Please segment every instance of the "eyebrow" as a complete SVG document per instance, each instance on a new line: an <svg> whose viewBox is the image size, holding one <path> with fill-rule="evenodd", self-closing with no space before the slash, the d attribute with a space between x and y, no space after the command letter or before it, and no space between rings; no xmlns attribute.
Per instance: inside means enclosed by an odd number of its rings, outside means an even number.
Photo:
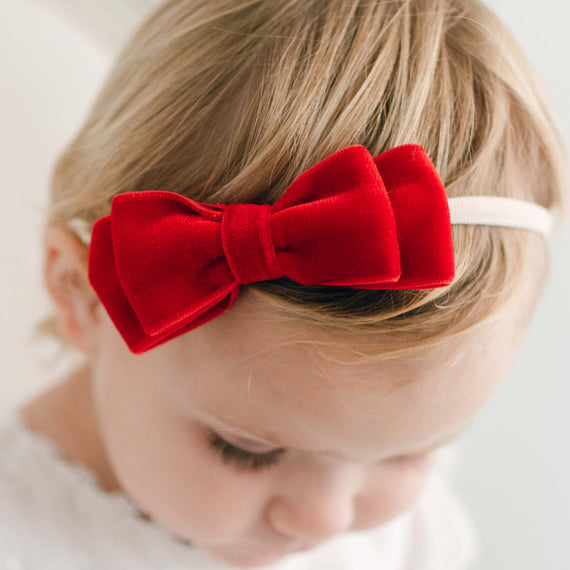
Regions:
<svg viewBox="0 0 570 570"><path fill-rule="evenodd" d="M289 446L260 437L236 426L232 426L215 415L203 409L202 410L213 422L218 424L216 428L217 430L226 432L250 441L250 442L281 449L294 449ZM429 445L425 448L405 453L411 455L415 454L428 453L454 440L469 429L473 425L473 420L466 425L450 435L446 436L437 442ZM312 450L311 453L340 457L340 454L329 450L322 450L320 451Z"/></svg>

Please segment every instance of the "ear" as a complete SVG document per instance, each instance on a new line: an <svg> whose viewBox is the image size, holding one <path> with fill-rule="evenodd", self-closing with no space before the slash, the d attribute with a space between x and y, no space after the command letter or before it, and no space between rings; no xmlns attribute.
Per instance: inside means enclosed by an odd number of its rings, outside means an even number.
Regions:
<svg viewBox="0 0 570 570"><path fill-rule="evenodd" d="M96 352L99 342L102 306L88 279L88 247L78 239L71 230L60 226L47 226L44 230L44 283L55 305L57 323L61 335L69 344L82 351L91 353Z"/></svg>

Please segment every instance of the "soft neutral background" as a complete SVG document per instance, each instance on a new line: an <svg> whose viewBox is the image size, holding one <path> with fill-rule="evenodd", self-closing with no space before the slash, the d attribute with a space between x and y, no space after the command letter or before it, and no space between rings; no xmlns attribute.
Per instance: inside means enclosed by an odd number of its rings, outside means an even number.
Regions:
<svg viewBox="0 0 570 570"><path fill-rule="evenodd" d="M55 157L80 125L115 54L132 29L157 0L0 0L0 165L3 179L0 215L0 279L2 359L0 381L0 408L16 406L56 380L78 362L79 355L62 366L49 367L53 346L32 346L27 339L35 322L51 310L42 282L40 229L50 173ZM570 228L551 238L552 271L543 297L512 368L503 385L459 443L464 457L456 475L456 486L479 529L482 550L476 570L568 570L570 566L570 386ZM496 0L488 3L513 29L543 78L567 139L570 139L570 37L567 32L570 6L557 0Z"/></svg>

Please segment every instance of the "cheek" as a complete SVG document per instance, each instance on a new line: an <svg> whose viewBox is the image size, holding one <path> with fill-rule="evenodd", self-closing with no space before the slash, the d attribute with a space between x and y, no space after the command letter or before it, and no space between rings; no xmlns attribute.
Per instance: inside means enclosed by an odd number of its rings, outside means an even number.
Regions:
<svg viewBox="0 0 570 570"><path fill-rule="evenodd" d="M262 508L264 497L262 490L252 475L235 473L231 468L222 464L220 458L207 448L207 444L201 430L184 418L164 400L158 397L148 398L141 386L136 394L120 394L119 390L109 391L98 403L109 458L118 481L135 505L178 536L196 543L205 542L222 543L240 536L253 524Z"/></svg>
<svg viewBox="0 0 570 570"><path fill-rule="evenodd" d="M417 466L383 466L371 473L368 485L356 499L355 505L357 516L355 521L354 530L363 530L375 527L384 523L404 512L411 507L419 496L426 482L430 469L430 463L427 461Z"/></svg>

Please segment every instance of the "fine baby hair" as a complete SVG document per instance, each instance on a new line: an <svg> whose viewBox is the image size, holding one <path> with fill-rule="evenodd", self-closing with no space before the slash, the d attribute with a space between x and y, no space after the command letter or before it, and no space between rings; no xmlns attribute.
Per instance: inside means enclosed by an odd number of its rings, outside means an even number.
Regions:
<svg viewBox="0 0 570 570"><path fill-rule="evenodd" d="M401 357L449 339L497 314L506 303L520 298L520 319L525 324L530 318L548 272L547 234L554 214L566 212L566 149L540 81L521 48L490 9L475 0L426 0L379 2L332 0L273 1L171 0L158 5L121 50L83 126L61 155L52 176L46 225L67 226L88 246L95 222L112 214L116 203L128 204L126 194L160 192L179 195L191 215L198 216L187 204L220 205L275 205L296 178L330 156L350 146L356 161L369 166L385 152L406 145L424 153L438 179L431 184L446 196L438 223L451 224L444 235L452 238L453 277L434 286L409 289L386 286L366 288L299 282L285 275L248 283L243 289L280 308L284 319L299 320L342 337L343 347L353 343L365 362ZM123 231L136 237L131 246L141 255L158 255L158 234L139 232L125 224ZM372 185L345 183L358 202L362 193L375 191L392 211L379 173ZM37 325L37 337L49 335L63 341L52 316ZM362 233L352 262L379 245ZM382 334L382 350L364 350L366 339ZM470 203L466 214L458 199L483 196L498 199ZM105 280L112 263L110 257L98 275ZM299 219L299 232L309 231L310 222ZM139 338L130 349L151 346ZM369 207L362 199L353 209ZM170 308L180 317L181 304ZM393 223L377 219L377 226ZM322 185L312 191L328 191Z"/></svg>
<svg viewBox="0 0 570 570"><path fill-rule="evenodd" d="M59 157L52 176L46 224L69 226L87 246L95 220L110 214L113 197L126 192L167 191L207 204L274 204L297 176L334 152L351 145L363 145L373 158L389 148L407 144L421 145L440 176L448 198L487 196L516 199L561 214L566 210L565 147L537 74L514 39L492 12L477 0L422 0L391 2L357 2L308 0L279 3L265 0L246 2L174 0L160 4L135 33L118 56L82 128ZM371 289L300 284L286 276L247 284L248 294L261 295L293 318L358 338L358 347L366 334L384 334L382 359L401 356L453 336L499 312L504 303L522 295L521 318L528 322L548 272L548 248L543 234L524 228L528 218L516 228L474 223L451 226L456 274L447 286L417 290ZM38 324L37 335L61 338L52 316Z"/></svg>

